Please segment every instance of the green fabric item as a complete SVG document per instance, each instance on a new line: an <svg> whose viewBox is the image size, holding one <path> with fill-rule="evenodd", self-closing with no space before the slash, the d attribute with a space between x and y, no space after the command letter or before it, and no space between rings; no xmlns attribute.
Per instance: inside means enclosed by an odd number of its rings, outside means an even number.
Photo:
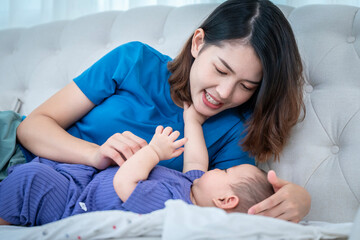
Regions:
<svg viewBox="0 0 360 240"><path fill-rule="evenodd" d="M8 168L14 165L19 164L25 163L26 161L25 157L16 139L16 130L22 120L22 116L17 113L12 111L0 111L0 181L4 179L7 175Z"/></svg>

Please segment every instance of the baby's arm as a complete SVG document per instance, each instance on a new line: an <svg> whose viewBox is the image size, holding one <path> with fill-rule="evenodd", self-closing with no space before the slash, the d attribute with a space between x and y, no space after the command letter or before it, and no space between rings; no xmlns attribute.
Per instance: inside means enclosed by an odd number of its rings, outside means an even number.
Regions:
<svg viewBox="0 0 360 240"><path fill-rule="evenodd" d="M208 171L208 167L209 163L208 153L203 134L202 125L206 118L206 117L198 113L195 109L193 105L189 106L186 102L184 105L184 124L185 122L184 131L184 135L188 140L184 148L184 157L183 172L185 173L191 170L201 170L205 172Z"/></svg>
<svg viewBox="0 0 360 240"><path fill-rule="evenodd" d="M124 162L115 175L113 182L114 188L120 199L124 202L128 199L139 181L147 179L150 172L159 161L173 158L178 156L185 150L181 147L186 143L186 138L176 140L180 134L177 130L173 132L171 127L166 127L165 130L162 126L158 126L150 143L138 151L131 157Z"/></svg>

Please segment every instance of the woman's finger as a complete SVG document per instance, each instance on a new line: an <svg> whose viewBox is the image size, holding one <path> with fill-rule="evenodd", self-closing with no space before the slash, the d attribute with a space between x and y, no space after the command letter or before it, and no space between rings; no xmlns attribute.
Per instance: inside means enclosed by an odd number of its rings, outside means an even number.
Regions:
<svg viewBox="0 0 360 240"><path fill-rule="evenodd" d="M284 215L285 213L283 202L273 207L260 212L255 215L267 216L268 217L279 218L279 217Z"/></svg>
<svg viewBox="0 0 360 240"><path fill-rule="evenodd" d="M277 195L280 195L276 193L275 194L266 199L259 203L253 206L248 210L248 214L258 214L265 211L273 208L278 205L283 201L281 197Z"/></svg>
<svg viewBox="0 0 360 240"><path fill-rule="evenodd" d="M126 131L121 134L130 139L137 144L140 148L140 149L148 144L147 143L144 139L141 138L129 131Z"/></svg>
<svg viewBox="0 0 360 240"><path fill-rule="evenodd" d="M121 166L126 160L126 158L120 153L119 152L112 148L108 148L108 152L106 153L106 157L107 157L112 160L119 166Z"/></svg>
<svg viewBox="0 0 360 240"><path fill-rule="evenodd" d="M99 152L98 155L100 156L100 160L98 168L101 169L103 169L115 163L120 166L121 166L126 159L124 158L126 157L121 156L118 151L117 151L109 145L108 144L104 144L99 148Z"/></svg>
<svg viewBox="0 0 360 240"><path fill-rule="evenodd" d="M127 131L121 134L119 133L114 134L112 137L111 136L108 140L104 145L112 148L116 151L117 151L121 158L125 160L129 158L136 152L142 148L146 143L147 145L146 141L138 137L130 132ZM114 154L112 155L116 156L118 160L118 157Z"/></svg>
<svg viewBox="0 0 360 240"><path fill-rule="evenodd" d="M274 170L270 170L267 175L268 180L273 187L274 191L276 192L281 188L286 185L290 183L289 182L282 179L278 178Z"/></svg>
<svg viewBox="0 0 360 240"><path fill-rule="evenodd" d="M109 138L108 144L111 148L115 149L117 152L125 157L125 160L131 157L134 153L140 149L140 146L135 142L131 139L121 134L115 134L110 140Z"/></svg>
<svg viewBox="0 0 360 240"><path fill-rule="evenodd" d="M289 221L295 223L299 223L300 221L299 219L286 212L281 215L275 218L277 218L282 220Z"/></svg>

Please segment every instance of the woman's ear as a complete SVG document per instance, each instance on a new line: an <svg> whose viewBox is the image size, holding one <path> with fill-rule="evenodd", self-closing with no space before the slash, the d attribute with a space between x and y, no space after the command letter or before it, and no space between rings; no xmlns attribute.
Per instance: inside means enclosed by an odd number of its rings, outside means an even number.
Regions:
<svg viewBox="0 0 360 240"><path fill-rule="evenodd" d="M191 51L193 57L196 58L199 54L200 51L204 44L204 38L205 34L203 29L201 28L197 28L199 29L196 29L192 38L192 42Z"/></svg>
<svg viewBox="0 0 360 240"><path fill-rule="evenodd" d="M215 206L224 210L229 210L233 209L238 206L239 202L239 198L235 195L231 195L223 198L213 199L213 202Z"/></svg>

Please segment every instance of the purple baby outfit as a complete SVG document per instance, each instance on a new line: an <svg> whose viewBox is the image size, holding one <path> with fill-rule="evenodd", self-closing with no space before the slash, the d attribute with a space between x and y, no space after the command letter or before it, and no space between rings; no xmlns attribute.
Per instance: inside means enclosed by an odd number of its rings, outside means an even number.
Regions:
<svg viewBox="0 0 360 240"><path fill-rule="evenodd" d="M105 210L121 210L139 213L148 213L165 207L165 201L171 199L181 199L190 205L190 191L193 181L201 176L205 172L198 170L193 170L184 174L175 170L160 166L155 166L146 181L140 181L127 201L123 203L116 193L113 186L113 178L119 167L110 167L101 171L88 166L77 164L64 164L41 158L36 158L29 163L16 166L9 172L9 176L0 183L0 217L9 222L16 225L32 226L44 224L77 214L94 211Z"/></svg>

